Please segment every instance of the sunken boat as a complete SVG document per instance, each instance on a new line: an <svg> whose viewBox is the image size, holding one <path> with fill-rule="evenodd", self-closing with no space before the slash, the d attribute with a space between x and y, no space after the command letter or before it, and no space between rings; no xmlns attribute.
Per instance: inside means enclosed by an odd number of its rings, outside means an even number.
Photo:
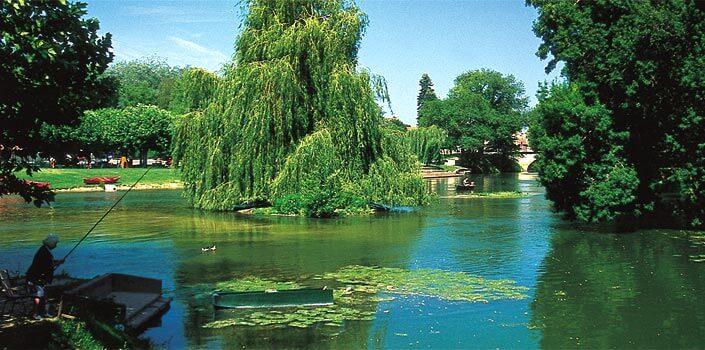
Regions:
<svg viewBox="0 0 705 350"><path fill-rule="evenodd" d="M274 290L247 292L215 292L213 295L213 304L215 309L265 308L282 307L311 306L324 306L333 304L333 293L332 289L322 288L301 288L303 289L281 290Z"/></svg>

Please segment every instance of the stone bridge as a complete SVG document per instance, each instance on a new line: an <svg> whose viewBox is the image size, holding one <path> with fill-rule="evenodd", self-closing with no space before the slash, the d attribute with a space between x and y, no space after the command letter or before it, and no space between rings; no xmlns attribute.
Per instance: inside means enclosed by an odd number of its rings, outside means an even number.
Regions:
<svg viewBox="0 0 705 350"><path fill-rule="evenodd" d="M536 153L532 151L523 151L515 158L520 166L522 172L530 172L534 171L532 168L534 163L536 159Z"/></svg>
<svg viewBox="0 0 705 350"><path fill-rule="evenodd" d="M526 150L524 151L520 151L519 155L515 159L520 166L522 172L534 172L533 165L536 159L536 153L531 150ZM454 157L446 159L445 164L448 165L457 165L456 161L458 160L458 157Z"/></svg>

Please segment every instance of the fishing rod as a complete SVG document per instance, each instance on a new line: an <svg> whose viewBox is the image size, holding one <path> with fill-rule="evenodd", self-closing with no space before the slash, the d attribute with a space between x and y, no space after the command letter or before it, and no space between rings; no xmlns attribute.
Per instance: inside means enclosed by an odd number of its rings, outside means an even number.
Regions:
<svg viewBox="0 0 705 350"><path fill-rule="evenodd" d="M116 207L119 202L132 190L136 184L140 182L147 173L152 169L150 165L145 172L140 176L135 183L131 185L128 189L107 211L92 227L75 245L64 257L61 261L64 261L90 234L105 217Z"/></svg>

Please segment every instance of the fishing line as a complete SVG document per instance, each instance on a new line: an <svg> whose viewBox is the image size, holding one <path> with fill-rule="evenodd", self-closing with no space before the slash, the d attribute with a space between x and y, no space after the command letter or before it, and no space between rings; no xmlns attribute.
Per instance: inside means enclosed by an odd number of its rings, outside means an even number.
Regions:
<svg viewBox="0 0 705 350"><path fill-rule="evenodd" d="M90 234L97 226L116 206L134 187L151 169L150 165L145 172L140 176L135 183L131 185L127 191L113 204L110 208L93 226L76 244L64 257L62 260L65 260Z"/></svg>

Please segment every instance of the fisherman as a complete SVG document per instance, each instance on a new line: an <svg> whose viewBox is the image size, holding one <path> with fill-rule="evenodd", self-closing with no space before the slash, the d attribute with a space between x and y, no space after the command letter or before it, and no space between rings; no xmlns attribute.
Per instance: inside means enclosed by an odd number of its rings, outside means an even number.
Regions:
<svg viewBox="0 0 705 350"><path fill-rule="evenodd" d="M36 320L47 316L47 310L45 286L52 283L54 271L58 266L64 263L63 259L59 260L55 260L51 252L57 245L59 241L59 236L51 232L43 241L43 245L38 250L34 257L31 265L27 271L26 278L30 290L34 289L34 312L33 316Z"/></svg>

